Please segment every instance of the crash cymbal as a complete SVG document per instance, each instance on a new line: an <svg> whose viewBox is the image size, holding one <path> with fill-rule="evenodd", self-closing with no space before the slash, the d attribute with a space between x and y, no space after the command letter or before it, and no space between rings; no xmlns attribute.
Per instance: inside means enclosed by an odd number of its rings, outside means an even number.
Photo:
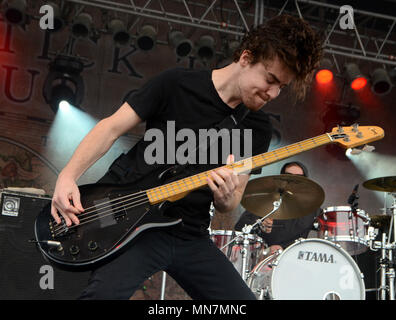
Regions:
<svg viewBox="0 0 396 320"><path fill-rule="evenodd" d="M363 185L366 188L372 190L386 192L396 192L396 176L391 176L387 177L382 177L369 180L364 182Z"/></svg>
<svg viewBox="0 0 396 320"><path fill-rule="evenodd" d="M259 216L263 217L273 210L273 202L279 200L282 193L282 203L280 207L271 217L272 218L281 220L298 218L312 213L321 206L325 197L323 189L316 183L306 177L297 175L284 174L259 178L249 181L245 190L241 203L245 209Z"/></svg>

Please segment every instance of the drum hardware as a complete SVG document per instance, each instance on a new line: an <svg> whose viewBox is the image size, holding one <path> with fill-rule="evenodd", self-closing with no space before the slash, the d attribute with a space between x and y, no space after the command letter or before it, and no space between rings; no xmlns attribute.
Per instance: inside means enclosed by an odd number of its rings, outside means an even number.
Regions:
<svg viewBox="0 0 396 320"><path fill-rule="evenodd" d="M241 275L244 281L246 281L250 270L247 269L247 262L248 246L250 243L248 239L248 237L251 233L252 229L261 224L263 220L267 218L276 212L280 207L282 203L282 195L279 200L280 201L274 201L273 203L273 207L272 211L260 219L259 219L252 225L245 225L242 229L242 235L238 235L238 236L232 239L221 248L221 250L228 246L229 245L237 239L237 238L242 236L243 240L243 246L241 250L242 258L242 268Z"/></svg>
<svg viewBox="0 0 396 320"><path fill-rule="evenodd" d="M162 271L162 276L161 287L160 300L164 300L165 298L166 281L166 272L164 271Z"/></svg>
<svg viewBox="0 0 396 320"><path fill-rule="evenodd" d="M252 286L252 278L257 278L261 280L260 278L262 277L260 267L264 263L269 270L273 268L277 263L276 258L281 254L283 250L282 249L278 249L273 253L262 260L260 263L255 266L249 275L248 280L248 284L249 286L256 295L258 298L258 300L269 300L272 298L271 295L270 287L268 283L264 286L256 288L256 291Z"/></svg>
<svg viewBox="0 0 396 320"><path fill-rule="evenodd" d="M364 187L371 190L384 192L393 197L393 203L388 212L388 208L383 208L384 215L374 216L373 219L373 225L382 229L389 227L388 233L389 237L384 231L382 234L382 241L373 241L373 238L370 242L370 249L374 251L381 249L381 257L379 261L380 267L380 279L379 296L380 300L395 300L395 272L393 258L393 252L396 248L396 176L390 176L388 177L382 177L369 180L363 183ZM393 242L391 243L392 234L393 236ZM390 216L386 215L390 211Z"/></svg>
<svg viewBox="0 0 396 320"><path fill-rule="evenodd" d="M380 294L380 300L386 300L386 294L388 290L388 300L395 300L394 281L395 275L392 250L396 249L395 243L387 243L387 238L386 233L382 233L382 241L371 241L370 248L373 251L377 251L381 248L381 257L379 262L380 268L380 286L378 290Z"/></svg>
<svg viewBox="0 0 396 320"><path fill-rule="evenodd" d="M241 275L241 277L246 279L246 275L259 261L259 255L260 251L263 246L263 240L259 236L252 234L243 234L242 232L229 230L212 230L210 234L211 239L214 243L226 256Z"/></svg>
<svg viewBox="0 0 396 320"><path fill-rule="evenodd" d="M209 226L208 228L209 234L211 230L212 221L214 217L215 211L215 209L213 201L210 204L209 212L210 220Z"/></svg>
<svg viewBox="0 0 396 320"><path fill-rule="evenodd" d="M264 300L264 296L266 295L266 289L262 288L261 290L260 288L259 300Z"/></svg>
<svg viewBox="0 0 396 320"><path fill-rule="evenodd" d="M368 229L367 236L366 234L365 238L368 244L369 242L370 250L371 248L370 244L371 246L372 241L374 241L377 236L379 232L379 230L378 229L371 226L369 226Z"/></svg>

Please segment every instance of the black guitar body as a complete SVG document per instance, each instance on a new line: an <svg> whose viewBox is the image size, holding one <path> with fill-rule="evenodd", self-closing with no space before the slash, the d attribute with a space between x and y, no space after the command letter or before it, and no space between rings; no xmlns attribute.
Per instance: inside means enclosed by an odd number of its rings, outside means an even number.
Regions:
<svg viewBox="0 0 396 320"><path fill-rule="evenodd" d="M182 220L164 216L163 212L168 202L152 206L148 200L145 192L135 191L136 185L89 184L80 186L81 202L86 211L76 216L80 219L80 224L67 227L62 216L62 223L57 225L50 213L50 205L44 208L39 214L35 223L35 236L40 249L46 258L62 267L84 266L88 267L109 257L120 250L141 232L149 228L170 226L178 223Z"/></svg>

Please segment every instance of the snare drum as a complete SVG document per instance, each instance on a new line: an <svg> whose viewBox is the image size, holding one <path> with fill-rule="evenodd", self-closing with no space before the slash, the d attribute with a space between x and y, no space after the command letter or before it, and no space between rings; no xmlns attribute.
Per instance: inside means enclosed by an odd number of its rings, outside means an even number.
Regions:
<svg viewBox="0 0 396 320"><path fill-rule="evenodd" d="M243 262L242 258L243 240L243 233L241 232L229 230L211 230L210 234L210 238L214 243L227 257L242 276ZM259 261L260 250L263 246L263 241L261 237L252 234L248 234L249 245L247 247L247 260L246 271L250 272L252 269ZM230 241L235 238L235 240L230 243Z"/></svg>
<svg viewBox="0 0 396 320"><path fill-rule="evenodd" d="M337 244L326 240L310 238L311 239L302 239L297 241L282 252L277 252L263 260L254 268L249 276L247 283L250 288L258 299L295 300L365 300L365 289L363 277L357 265L350 255Z"/></svg>
<svg viewBox="0 0 396 320"><path fill-rule="evenodd" d="M319 238L326 239L340 244L346 251L352 255L360 254L366 251L369 245L368 240L368 229L370 220L363 210L358 209L353 213L351 207L347 206L337 206L335 207L329 207L323 210L323 214L318 217L320 227L318 235Z"/></svg>

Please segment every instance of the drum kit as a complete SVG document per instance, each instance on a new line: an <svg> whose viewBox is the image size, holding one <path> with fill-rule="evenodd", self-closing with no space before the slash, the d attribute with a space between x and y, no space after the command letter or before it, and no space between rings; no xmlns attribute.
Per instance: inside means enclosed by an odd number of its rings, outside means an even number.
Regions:
<svg viewBox="0 0 396 320"><path fill-rule="evenodd" d="M352 206L334 206L323 209L311 228L317 232L317 238L298 239L284 250L278 250L271 253L265 242L253 231L268 217L279 220L301 218L318 210L324 201L324 191L317 183L303 176L284 174L255 179L250 181L247 186L241 202L244 208L260 218L253 224L244 226L242 231L220 230L210 230L211 238L217 246L230 260L259 300L271 299L284 300L365 300L367 291L376 291L378 300L395 300L394 284L395 278L393 252L396 248L396 177L385 177L369 180L363 183L364 187L370 190L384 192L394 200L391 208L384 208L383 214L369 217L364 210L357 209L356 197L357 185L355 188L352 201L347 201ZM365 289L364 277L353 257L368 250L377 251L381 250L381 257L379 261L380 281L378 289ZM388 227L388 231L382 233L381 241L376 241L379 230L385 231Z"/></svg>

